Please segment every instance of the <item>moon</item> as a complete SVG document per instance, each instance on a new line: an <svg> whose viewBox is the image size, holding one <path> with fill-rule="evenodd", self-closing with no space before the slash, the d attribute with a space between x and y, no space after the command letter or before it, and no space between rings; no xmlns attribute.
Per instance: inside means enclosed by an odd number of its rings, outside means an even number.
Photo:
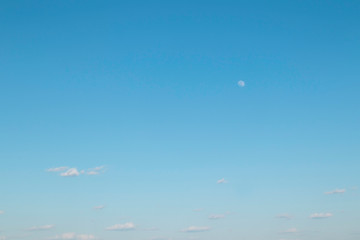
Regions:
<svg viewBox="0 0 360 240"><path fill-rule="evenodd" d="M239 81L237 82L239 83L237 83L239 87L244 87L245 86L245 82L241 80Z"/></svg>

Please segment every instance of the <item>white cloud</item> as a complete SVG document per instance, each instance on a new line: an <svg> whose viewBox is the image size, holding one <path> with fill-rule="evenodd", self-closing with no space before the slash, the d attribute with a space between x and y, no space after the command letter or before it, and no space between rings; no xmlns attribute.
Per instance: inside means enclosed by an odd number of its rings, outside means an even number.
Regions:
<svg viewBox="0 0 360 240"><path fill-rule="evenodd" d="M315 214L311 214L310 217L310 218L315 219L319 219L332 217L334 215L331 213L313 213Z"/></svg>
<svg viewBox="0 0 360 240"><path fill-rule="evenodd" d="M58 239L65 240L72 239L76 239L76 234L74 233L65 233L58 235L50 239Z"/></svg>
<svg viewBox="0 0 360 240"><path fill-rule="evenodd" d="M84 234L68 233L64 233L49 239L56 240L90 240L97 239L94 235L88 234Z"/></svg>
<svg viewBox="0 0 360 240"><path fill-rule="evenodd" d="M100 166L93 168L94 171L98 171L104 169L104 166Z"/></svg>
<svg viewBox="0 0 360 240"><path fill-rule="evenodd" d="M52 225L44 225L42 226L36 226L26 229L29 231L36 231L49 230L54 228L56 226Z"/></svg>
<svg viewBox="0 0 360 240"><path fill-rule="evenodd" d="M194 232L198 232L209 231L210 229L211 228L206 226L200 227L195 226L191 226L187 228L182 230L182 232L190 232L188 233Z"/></svg>
<svg viewBox="0 0 360 240"><path fill-rule="evenodd" d="M91 168L87 170L86 174L89 175L99 175L100 173L104 173L105 171L104 166L96 166L98 167Z"/></svg>
<svg viewBox="0 0 360 240"><path fill-rule="evenodd" d="M0 215L6 213L4 211L0 210Z"/></svg>
<svg viewBox="0 0 360 240"><path fill-rule="evenodd" d="M228 183L227 180L226 181L223 177L221 180L220 178L217 182L217 184L223 184Z"/></svg>
<svg viewBox="0 0 360 240"><path fill-rule="evenodd" d="M212 220L220 219L225 218L225 215L210 215L208 218Z"/></svg>
<svg viewBox="0 0 360 240"><path fill-rule="evenodd" d="M116 224L112 226L106 228L106 230L111 231L118 231L129 230L133 230L135 229L135 225L131 222L127 222L129 223L121 224Z"/></svg>
<svg viewBox="0 0 360 240"><path fill-rule="evenodd" d="M49 172L59 172L67 170L69 167L64 166L62 167L50 168L45 171Z"/></svg>
<svg viewBox="0 0 360 240"><path fill-rule="evenodd" d="M67 177L79 176L80 174L76 168L71 168L69 169L65 172L61 173L60 176Z"/></svg>
<svg viewBox="0 0 360 240"><path fill-rule="evenodd" d="M287 214L280 214L275 217L281 219L285 219L289 220L293 218L291 215Z"/></svg>
<svg viewBox="0 0 360 240"><path fill-rule="evenodd" d="M341 194L346 192L346 189L335 189L335 190L327 192L324 193L328 195L337 194Z"/></svg>
<svg viewBox="0 0 360 240"><path fill-rule="evenodd" d="M5 236L0 236L0 240L6 240L8 238Z"/></svg>
<svg viewBox="0 0 360 240"><path fill-rule="evenodd" d="M62 167L50 168L45 171L49 172L63 172L59 174L61 175L59 176L67 177L74 176L78 176L82 174L91 175L97 175L105 172L104 166L96 166L98 167L90 168L87 170L80 170L79 172L77 168Z"/></svg>
<svg viewBox="0 0 360 240"><path fill-rule="evenodd" d="M238 82L238 86L240 87L244 87L245 86L245 82L241 80L239 81Z"/></svg>
<svg viewBox="0 0 360 240"><path fill-rule="evenodd" d="M289 229L281 232L279 233L285 234L298 233L298 230L295 228L291 228Z"/></svg>
<svg viewBox="0 0 360 240"><path fill-rule="evenodd" d="M96 239L94 235L80 234L81 235L77 235L76 238L76 239L81 240L89 240Z"/></svg>
<svg viewBox="0 0 360 240"><path fill-rule="evenodd" d="M105 208L105 206L101 205L99 206L95 206L94 209L97 210L101 210Z"/></svg>

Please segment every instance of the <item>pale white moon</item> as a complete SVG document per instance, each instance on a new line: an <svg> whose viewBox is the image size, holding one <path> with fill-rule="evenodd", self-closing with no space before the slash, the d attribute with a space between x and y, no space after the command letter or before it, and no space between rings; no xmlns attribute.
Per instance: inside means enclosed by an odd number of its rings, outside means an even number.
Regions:
<svg viewBox="0 0 360 240"><path fill-rule="evenodd" d="M239 81L238 82L238 86L240 87L244 87L245 86L245 82L241 80Z"/></svg>

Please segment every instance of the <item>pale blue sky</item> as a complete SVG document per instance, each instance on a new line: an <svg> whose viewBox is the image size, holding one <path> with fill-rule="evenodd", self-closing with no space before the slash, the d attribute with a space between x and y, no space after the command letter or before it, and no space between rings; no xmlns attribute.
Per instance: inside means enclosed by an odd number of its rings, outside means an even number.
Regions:
<svg viewBox="0 0 360 240"><path fill-rule="evenodd" d="M115 240L240 240L357 240L360 236L360 176L359 172L360 34L360 1L96 1L68 0L38 1L2 0L0 6L0 162L0 240L20 239L31 240L62 239L88 240L92 239ZM69 167L63 171L53 172L47 170L59 167ZM244 87L237 85L240 80L246 82ZM227 183L216 183L223 178ZM285 215L286 219L275 216Z"/></svg>

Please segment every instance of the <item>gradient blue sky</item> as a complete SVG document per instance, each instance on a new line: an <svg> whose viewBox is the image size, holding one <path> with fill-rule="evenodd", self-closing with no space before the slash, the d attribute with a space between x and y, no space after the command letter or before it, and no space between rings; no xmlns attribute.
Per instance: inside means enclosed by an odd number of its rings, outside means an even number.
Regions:
<svg viewBox="0 0 360 240"><path fill-rule="evenodd" d="M156 1L115 1L61 0L31 1L1 0L0 8L0 239L44 240L49 239L102 240L280 240L358 240L360 236L360 173L359 150L360 94L360 1ZM64 166L70 168L56 173L47 170ZM69 170L79 176L64 176ZM237 86L240 79L246 83L244 87ZM216 183L224 177L225 183Z"/></svg>

